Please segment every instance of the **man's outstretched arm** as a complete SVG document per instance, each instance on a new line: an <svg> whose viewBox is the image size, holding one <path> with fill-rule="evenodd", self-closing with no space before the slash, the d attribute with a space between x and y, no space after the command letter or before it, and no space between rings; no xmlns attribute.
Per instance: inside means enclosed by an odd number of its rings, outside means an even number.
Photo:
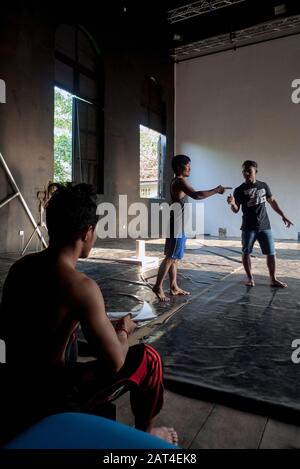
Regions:
<svg viewBox="0 0 300 469"><path fill-rule="evenodd" d="M182 191L187 195L192 198L196 200L202 200L207 198L216 194L223 194L227 189L231 189L232 188L224 187L220 185L215 188L209 190L197 191L191 186L183 179L180 183L179 189Z"/></svg>
<svg viewBox="0 0 300 469"><path fill-rule="evenodd" d="M120 370L125 361L128 350L128 336L132 333L136 326L129 316L123 319L119 322L119 326L116 331L106 314L103 297L101 291L96 283L91 279L85 276L77 283L76 290L73 295L73 301L74 307L78 313L78 317L85 335L87 339L95 351L99 351L99 355L104 353L112 366L112 370L116 372Z"/></svg>
<svg viewBox="0 0 300 469"><path fill-rule="evenodd" d="M279 206L276 200L273 196L272 196L267 199L267 200L275 212L279 214L281 217L285 225L289 228L294 224L286 217L284 213Z"/></svg>

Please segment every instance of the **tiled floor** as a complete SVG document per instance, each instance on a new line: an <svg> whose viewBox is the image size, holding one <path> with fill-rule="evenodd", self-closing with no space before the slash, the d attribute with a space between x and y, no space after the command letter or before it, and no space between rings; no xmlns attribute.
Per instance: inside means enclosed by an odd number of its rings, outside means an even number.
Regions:
<svg viewBox="0 0 300 469"><path fill-rule="evenodd" d="M293 425L273 420L266 417L245 412L220 405L182 396L166 390L164 407L157 419L156 424L166 426L174 426L179 436L179 444L182 448L203 449L284 449L295 448L300 449L300 426ZM117 400L117 420L130 425L134 425L129 403L128 393Z"/></svg>

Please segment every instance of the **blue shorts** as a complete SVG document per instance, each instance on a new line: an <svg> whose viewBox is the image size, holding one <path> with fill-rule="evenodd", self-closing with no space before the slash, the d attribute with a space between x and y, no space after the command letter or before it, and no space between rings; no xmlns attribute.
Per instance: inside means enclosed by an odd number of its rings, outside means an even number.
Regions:
<svg viewBox="0 0 300 469"><path fill-rule="evenodd" d="M245 254L251 254L255 241L257 240L260 246L261 250L264 255L275 255L275 247L271 228L266 230L242 230L242 252Z"/></svg>
<svg viewBox="0 0 300 469"><path fill-rule="evenodd" d="M171 237L166 239L164 253L167 258L178 260L182 259L184 254L185 246L187 237L186 239L185 233L180 236L182 237Z"/></svg>

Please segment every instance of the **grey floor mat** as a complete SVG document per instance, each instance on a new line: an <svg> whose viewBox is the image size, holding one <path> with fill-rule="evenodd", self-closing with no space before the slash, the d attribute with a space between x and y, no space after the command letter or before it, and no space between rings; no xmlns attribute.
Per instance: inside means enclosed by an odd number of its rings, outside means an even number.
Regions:
<svg viewBox="0 0 300 469"><path fill-rule="evenodd" d="M280 277L288 283L288 289L270 289L264 259L256 260L256 288L246 288L243 284L243 275L239 272L228 276L211 288L209 292L194 298L192 302L179 311L172 319L153 334L151 341L161 354L164 362L165 375L168 380L193 386L201 394L201 390L218 392L255 401L300 411L300 365L293 364L291 357L293 350L291 346L293 340L300 337L300 265L298 252L291 258L290 253L282 253L282 259L279 263L279 271L284 275Z"/></svg>

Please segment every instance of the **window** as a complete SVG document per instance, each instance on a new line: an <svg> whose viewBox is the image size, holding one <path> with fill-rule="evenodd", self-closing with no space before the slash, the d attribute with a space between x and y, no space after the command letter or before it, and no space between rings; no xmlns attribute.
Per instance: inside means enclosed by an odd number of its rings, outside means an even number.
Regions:
<svg viewBox="0 0 300 469"><path fill-rule="evenodd" d="M54 140L54 158L55 180L91 183L99 194L103 192L103 136L104 132L103 117L103 81L99 82L99 78L103 77L102 64L97 46L87 31L81 26L63 24L58 26L56 33L55 72L55 117Z"/></svg>
<svg viewBox="0 0 300 469"><path fill-rule="evenodd" d="M139 128L140 134L140 197L145 198L162 198L165 196L164 181L164 173L166 150L166 132L165 105L163 101L160 88L157 81L154 77L149 77L143 82L141 101L142 111L142 121Z"/></svg>
<svg viewBox="0 0 300 469"><path fill-rule="evenodd" d="M72 181L72 148L73 108L73 98L71 94L55 86L54 97L55 101L54 108L54 182L65 182Z"/></svg>
<svg viewBox="0 0 300 469"><path fill-rule="evenodd" d="M163 197L163 172L165 156L166 142L166 137L158 132L144 126L140 124L140 197L145 198L159 198Z"/></svg>

